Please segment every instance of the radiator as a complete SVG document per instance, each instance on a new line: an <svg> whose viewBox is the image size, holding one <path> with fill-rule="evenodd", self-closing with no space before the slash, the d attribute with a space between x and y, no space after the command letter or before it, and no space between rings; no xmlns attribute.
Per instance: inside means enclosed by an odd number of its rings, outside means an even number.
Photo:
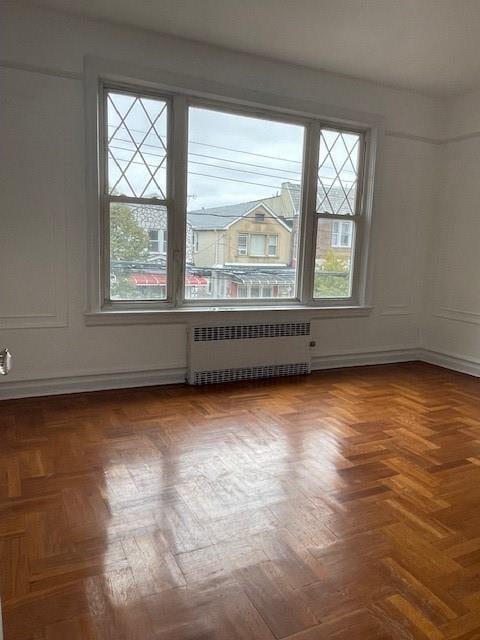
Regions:
<svg viewBox="0 0 480 640"><path fill-rule="evenodd" d="M310 335L310 322L292 322L291 323L245 324L191 327L189 331L188 344L188 366L187 383L194 385L200 385L225 382L293 375L304 375L311 372L311 360L309 347Z"/></svg>

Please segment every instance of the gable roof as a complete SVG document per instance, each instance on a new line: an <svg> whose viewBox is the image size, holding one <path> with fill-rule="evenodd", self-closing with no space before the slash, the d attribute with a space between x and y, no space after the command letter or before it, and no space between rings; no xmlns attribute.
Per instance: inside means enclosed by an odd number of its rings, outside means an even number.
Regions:
<svg viewBox="0 0 480 640"><path fill-rule="evenodd" d="M189 211L187 216L189 221L193 228L197 230L220 229L226 228L230 224L250 211L263 202L261 200L253 201L218 207L208 208L193 211Z"/></svg>
<svg viewBox="0 0 480 640"><path fill-rule="evenodd" d="M204 230L225 229L260 206L264 209L280 224L290 231L290 226L282 219L266 204L265 200L258 200L219 207L204 209L188 212L188 221L195 230Z"/></svg>

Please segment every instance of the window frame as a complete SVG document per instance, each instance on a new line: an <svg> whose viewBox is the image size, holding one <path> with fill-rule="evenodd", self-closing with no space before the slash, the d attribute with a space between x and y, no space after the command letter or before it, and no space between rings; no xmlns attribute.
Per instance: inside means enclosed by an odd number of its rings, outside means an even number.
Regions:
<svg viewBox="0 0 480 640"><path fill-rule="evenodd" d="M98 109L99 113L99 132L98 136L101 146L99 150L99 178L98 195L100 206L101 240L101 290L102 308L117 308L134 307L157 306L161 308L165 305L172 306L174 281L170 275L173 268L173 249L171 249L171 239L173 234L171 229L173 216L172 205L173 179L171 163L173 154L172 150L173 140L173 94L160 93L145 87L136 88L120 83L102 83ZM108 174L108 96L109 92L164 101L167 107L167 133L165 198L146 197L115 196L109 193ZM116 202L126 204L139 204L152 205L166 208L167 222L167 244L166 297L159 299L131 300L112 300L110 294L110 205Z"/></svg>
<svg viewBox="0 0 480 640"><path fill-rule="evenodd" d="M368 259L373 212L374 176L384 129L383 119L375 115L362 113L343 108L334 108L312 101L223 86L207 80L182 77L175 73L143 69L87 56L85 63L85 77L87 121L87 178L89 209L89 239L87 315L91 324L106 324L119 311L118 322L134 317L135 312L160 311L184 312L189 310L207 313L222 308L232 312L253 309L324 309L330 315L360 315L368 314L371 306L372 261ZM186 196L189 106L202 106L234 113L298 124L305 127L303 191L301 200L302 218L298 229L297 298L290 298L242 300L240 305L233 300L186 300L184 296L184 258L186 247ZM167 299L158 301L110 301L105 294L108 289L109 272L106 263L108 245L105 229L104 203L98 194L102 183L102 143L104 139L102 105L105 99L105 89L128 92L171 101L167 134L170 166L167 188L168 245L167 266L168 272ZM355 219L356 234L352 274L352 295L348 298L313 299L313 290L317 218L323 214L316 214L316 178L321 127L360 134L363 139L357 200L360 204ZM312 170L315 175L315 188L312 188ZM337 215L345 221L351 216Z"/></svg>
<svg viewBox="0 0 480 640"><path fill-rule="evenodd" d="M266 257L278 257L279 238L278 234L268 234L267 237L267 252ZM271 242L272 237L274 239L274 243L272 245ZM274 249L274 253L271 253L270 250L272 248Z"/></svg>
<svg viewBox="0 0 480 640"><path fill-rule="evenodd" d="M268 242L268 233L249 233L249 257L262 258L267 257L267 252L266 254ZM263 253L253 253L252 244L252 237L264 237L263 248Z"/></svg>
<svg viewBox="0 0 480 640"><path fill-rule="evenodd" d="M159 230L157 229L148 229L149 242L149 252L154 253L159 253L158 249L159 245L159 238L158 233L159 235ZM157 235L156 239L152 239L151 235L152 233L156 233ZM152 249L150 246L152 244L156 244L157 249Z"/></svg>
<svg viewBox="0 0 480 640"><path fill-rule="evenodd" d="M342 225L346 223L348 224L351 221L332 220L332 227L331 238L332 236L331 244L332 248L339 249L352 248L352 244L353 232L354 228L351 226L347 227L352 231L348 233L348 240L346 244L342 242L342 238L343 234L342 229ZM334 231L335 225L338 225L338 231ZM338 239L334 241L334 236Z"/></svg>
<svg viewBox="0 0 480 640"><path fill-rule="evenodd" d="M249 248L249 234L246 232L238 232L237 235L237 256L244 256L242 257L248 256ZM244 238L245 240L245 244L244 246L240 246L240 241L239 243L240 238Z"/></svg>

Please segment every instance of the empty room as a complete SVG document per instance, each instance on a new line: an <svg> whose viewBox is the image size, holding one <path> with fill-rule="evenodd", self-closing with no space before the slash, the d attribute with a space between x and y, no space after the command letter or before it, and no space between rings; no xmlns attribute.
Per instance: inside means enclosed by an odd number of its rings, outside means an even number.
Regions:
<svg viewBox="0 0 480 640"><path fill-rule="evenodd" d="M480 28L480 0L0 0L0 640L476 640L480 639Z"/></svg>

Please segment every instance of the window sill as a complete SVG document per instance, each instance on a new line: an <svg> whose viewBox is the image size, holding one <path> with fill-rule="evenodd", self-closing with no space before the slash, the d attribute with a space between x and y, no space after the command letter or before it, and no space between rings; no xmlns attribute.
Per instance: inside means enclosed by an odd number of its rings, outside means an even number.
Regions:
<svg viewBox="0 0 480 640"><path fill-rule="evenodd" d="M157 310L109 310L85 313L86 326L144 324L192 324L200 322L245 322L265 321L265 314L281 315L281 320L295 320L300 315L308 315L309 320L352 317L364 317L371 314L372 306L322 307L301 305L282 306L217 307L189 307L179 309Z"/></svg>

